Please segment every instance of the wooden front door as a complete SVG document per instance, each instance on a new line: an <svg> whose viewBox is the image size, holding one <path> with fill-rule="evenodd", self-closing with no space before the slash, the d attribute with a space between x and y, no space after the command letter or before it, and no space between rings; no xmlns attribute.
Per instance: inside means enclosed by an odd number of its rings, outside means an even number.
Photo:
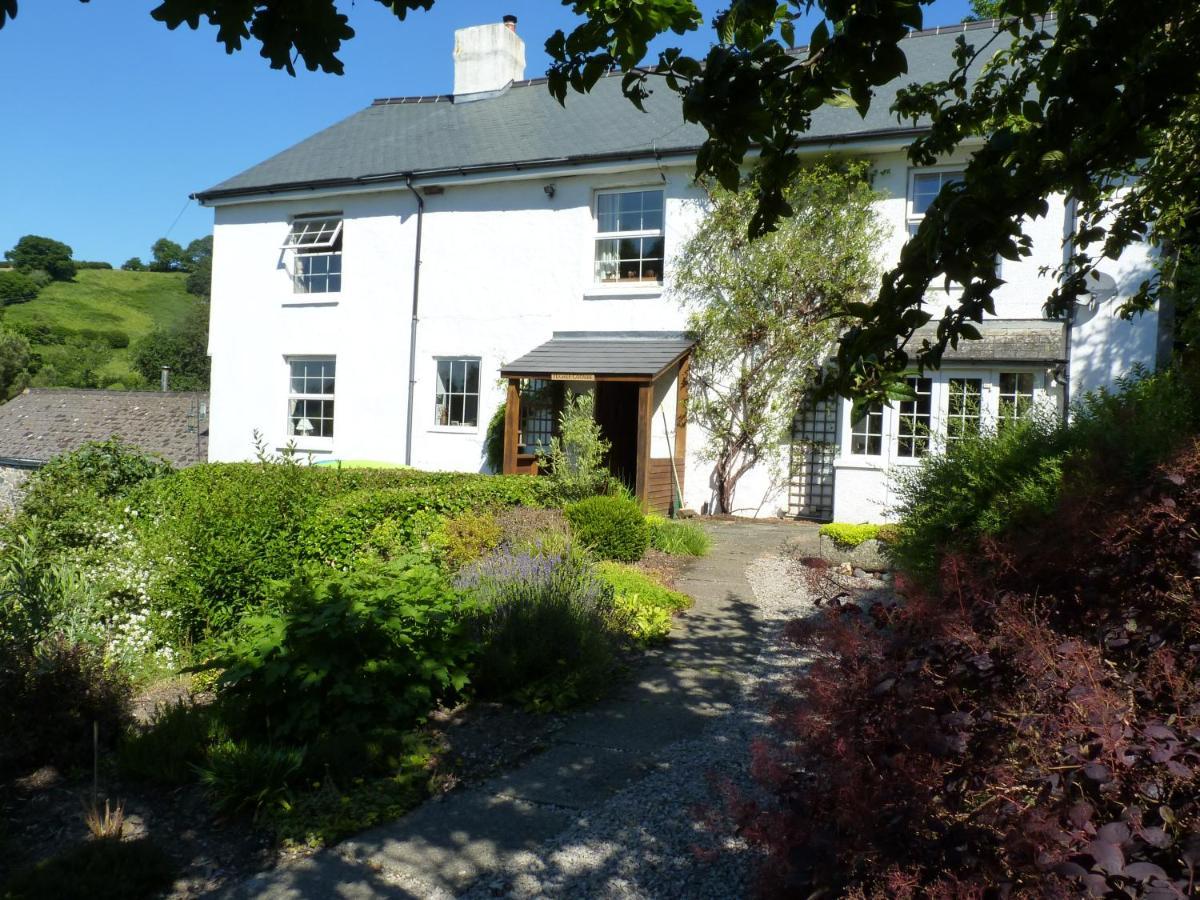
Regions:
<svg viewBox="0 0 1200 900"><path fill-rule="evenodd" d="M610 443L610 447L607 463L611 472L632 490L635 490L637 470L637 437L638 385L633 382L601 382L596 383L595 415L603 436Z"/></svg>

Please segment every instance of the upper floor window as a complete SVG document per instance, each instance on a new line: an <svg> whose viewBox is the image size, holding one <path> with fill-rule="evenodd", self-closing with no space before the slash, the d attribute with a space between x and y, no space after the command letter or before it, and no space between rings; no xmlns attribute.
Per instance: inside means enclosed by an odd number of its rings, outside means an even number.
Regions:
<svg viewBox="0 0 1200 900"><path fill-rule="evenodd" d="M911 377L905 380L915 395L912 399L901 401L897 413L897 456L911 458L924 456L929 449L932 427L932 378Z"/></svg>
<svg viewBox="0 0 1200 900"><path fill-rule="evenodd" d="M435 398L435 422L436 426L476 427L478 423L480 360L476 358L444 358L437 360L437 378Z"/></svg>
<svg viewBox="0 0 1200 900"><path fill-rule="evenodd" d="M288 403L288 437L308 437L332 438L334 434L334 399L336 360L332 358L289 358L290 376Z"/></svg>
<svg viewBox="0 0 1200 900"><path fill-rule="evenodd" d="M293 221L284 249L294 253L293 284L295 293L332 293L341 292L342 232L343 221L340 215L299 217Z"/></svg>
<svg viewBox="0 0 1200 900"><path fill-rule="evenodd" d="M963 172L959 170L948 170L946 171L913 171L911 177L907 215L908 229L910 237L914 234L933 201L945 185L963 181Z"/></svg>
<svg viewBox="0 0 1200 900"><path fill-rule="evenodd" d="M661 283L664 265L663 190L634 190L598 193L596 199L595 280L602 284Z"/></svg>
<svg viewBox="0 0 1200 900"><path fill-rule="evenodd" d="M860 416L851 423L851 453L855 455L882 455L883 417L883 406L878 403L872 403L865 408Z"/></svg>

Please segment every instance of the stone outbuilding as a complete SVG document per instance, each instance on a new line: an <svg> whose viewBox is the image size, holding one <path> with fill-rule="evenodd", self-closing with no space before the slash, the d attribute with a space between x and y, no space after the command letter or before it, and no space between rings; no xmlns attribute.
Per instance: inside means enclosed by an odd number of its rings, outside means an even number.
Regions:
<svg viewBox="0 0 1200 900"><path fill-rule="evenodd" d="M115 436L146 451L160 455L178 468L205 461L207 456L209 397L203 392L135 392L46 388L30 389L0 407L0 509L13 506L19 500L20 487L29 474L57 456L77 449L87 442L106 440Z"/></svg>

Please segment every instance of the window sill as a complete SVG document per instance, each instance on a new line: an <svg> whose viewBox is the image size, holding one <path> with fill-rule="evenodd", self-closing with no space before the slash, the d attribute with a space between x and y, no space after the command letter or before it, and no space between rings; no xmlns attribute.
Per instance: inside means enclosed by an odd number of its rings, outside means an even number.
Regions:
<svg viewBox="0 0 1200 900"><path fill-rule="evenodd" d="M592 285L584 290L583 294L584 300L627 299L659 299L663 293L663 285L660 283L634 284L602 285Z"/></svg>
<svg viewBox="0 0 1200 900"><path fill-rule="evenodd" d="M318 445L310 443L305 445L295 444L294 448L294 453L298 456L303 456L311 454L324 456L332 454L334 451L332 441ZM275 447L277 453L282 454L286 453L289 449L287 445Z"/></svg>
<svg viewBox="0 0 1200 900"><path fill-rule="evenodd" d="M428 429L428 433L451 434L479 434L479 428L477 424L476 426L433 426Z"/></svg>
<svg viewBox="0 0 1200 900"><path fill-rule="evenodd" d="M325 307L335 307L339 304L339 300L336 295L331 299L298 299L289 301L285 301L280 305L285 308L302 308Z"/></svg>

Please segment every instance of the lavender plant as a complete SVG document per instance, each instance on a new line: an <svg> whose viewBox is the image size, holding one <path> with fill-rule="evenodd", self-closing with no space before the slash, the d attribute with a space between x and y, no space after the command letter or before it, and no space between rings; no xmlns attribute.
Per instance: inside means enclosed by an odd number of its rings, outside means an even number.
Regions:
<svg viewBox="0 0 1200 900"><path fill-rule="evenodd" d="M570 548L555 551L536 544L526 549L497 551L462 569L455 585L478 600L478 608L469 617L469 626L480 648L473 680L479 696L502 697L516 694L561 706L596 695L611 669L624 638L620 612L615 604L612 588L598 577L586 557ZM552 687L550 698L546 698L546 687Z"/></svg>

